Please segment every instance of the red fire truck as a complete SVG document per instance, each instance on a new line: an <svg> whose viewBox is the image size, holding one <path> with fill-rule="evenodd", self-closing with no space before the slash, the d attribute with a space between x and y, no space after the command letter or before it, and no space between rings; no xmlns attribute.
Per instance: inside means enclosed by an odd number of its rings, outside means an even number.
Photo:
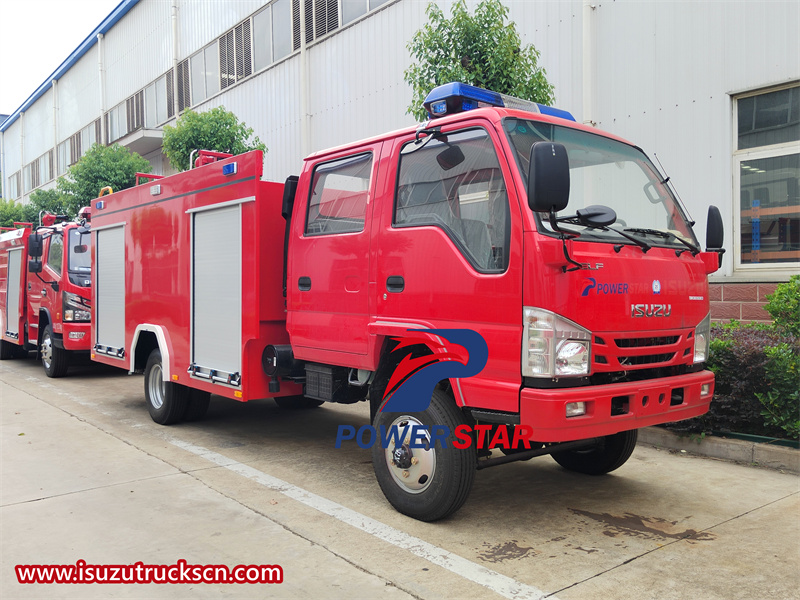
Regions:
<svg viewBox="0 0 800 600"><path fill-rule="evenodd" d="M31 223L21 223L15 228L7 228L0 236L0 360L26 356L29 350L38 349L45 372L50 377L60 377L66 374L73 353L88 354L90 347L90 326L91 266L88 245L90 241L90 215L88 207L81 210L76 221L65 222L65 217L48 214L42 215L42 225L34 230Z"/></svg>
<svg viewBox="0 0 800 600"><path fill-rule="evenodd" d="M376 476L386 497L399 511L424 521L442 518L463 505L477 469L549 453L568 470L602 474L622 466L634 449L638 428L706 413L714 391L714 374L704 369L709 339L708 274L719 268L723 229L717 209L709 210L707 250L702 251L686 213L666 181L640 149L612 135L576 123L568 113L461 84L449 84L432 91L425 105L431 117L425 124L310 155L299 176L280 184L263 181L260 151L227 158L201 152L200 167L102 198L93 203L93 359L145 374L145 393L153 420L163 424L203 416L211 393L244 401L270 397L285 407L369 401L373 431L412 424L422 426L422 447L400 437L372 447ZM392 375L404 358L431 355L428 344L397 345L411 330L468 329L480 334L488 346L487 364L477 376L440 381L425 411L405 414L380 411ZM506 456L490 456L497 431L522 429L526 439L502 448ZM459 427L487 431L466 448L447 443ZM452 436L439 445L424 428L445 425Z"/></svg>

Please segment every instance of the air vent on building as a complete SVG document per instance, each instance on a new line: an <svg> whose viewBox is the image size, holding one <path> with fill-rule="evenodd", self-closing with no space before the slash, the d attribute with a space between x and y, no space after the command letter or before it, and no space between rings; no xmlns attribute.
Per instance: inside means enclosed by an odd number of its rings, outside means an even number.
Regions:
<svg viewBox="0 0 800 600"><path fill-rule="evenodd" d="M337 29L339 25L339 0L303 0L305 20L305 38L307 43ZM292 0L293 32L293 49L297 50L300 46L300 0Z"/></svg>
<svg viewBox="0 0 800 600"><path fill-rule="evenodd" d="M236 67L236 79L237 81L252 74L252 43L250 18L239 24L235 29Z"/></svg>
<svg viewBox="0 0 800 600"><path fill-rule="evenodd" d="M177 69L177 83L178 105L178 111L181 112L190 106L191 106L191 89L189 75L189 60L187 59L178 64Z"/></svg>
<svg viewBox="0 0 800 600"><path fill-rule="evenodd" d="M142 128L144 124L144 96L143 91L140 91L127 99L126 100L126 114L127 132L132 132Z"/></svg>
<svg viewBox="0 0 800 600"><path fill-rule="evenodd" d="M174 102L175 98L174 89L174 82L173 71L171 68L166 74L167 115L169 119L174 116L175 112L175 107Z"/></svg>

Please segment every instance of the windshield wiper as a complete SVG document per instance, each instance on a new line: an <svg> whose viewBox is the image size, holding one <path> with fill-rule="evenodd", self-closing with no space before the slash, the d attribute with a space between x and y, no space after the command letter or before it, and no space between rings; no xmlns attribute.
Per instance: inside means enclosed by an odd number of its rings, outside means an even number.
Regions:
<svg viewBox="0 0 800 600"><path fill-rule="evenodd" d="M689 242L672 232L645 228L626 228L625 231L660 237L667 239L674 239L682 244L695 256L700 252L700 248ZM686 250L682 250L676 252L677 257Z"/></svg>

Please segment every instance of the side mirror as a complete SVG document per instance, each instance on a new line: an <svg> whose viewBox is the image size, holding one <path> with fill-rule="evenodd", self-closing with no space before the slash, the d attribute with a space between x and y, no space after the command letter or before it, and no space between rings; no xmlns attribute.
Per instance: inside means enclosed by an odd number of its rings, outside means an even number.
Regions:
<svg viewBox="0 0 800 600"><path fill-rule="evenodd" d="M570 182L569 161L566 149L562 144L551 142L536 142L531 148L527 189L529 207L536 212L557 212L566 208L569 198Z"/></svg>
<svg viewBox="0 0 800 600"><path fill-rule="evenodd" d="M291 218L292 211L299 180L299 176L289 176L285 182L282 203L281 216L288 222Z"/></svg>
<svg viewBox="0 0 800 600"><path fill-rule="evenodd" d="M41 260L37 259L32 259L28 261L28 269L30 273L37 274L42 272L42 264Z"/></svg>
<svg viewBox="0 0 800 600"><path fill-rule="evenodd" d="M82 254L87 252L88 250L88 246L86 245L77 245L73 247L73 251L77 254Z"/></svg>
<svg viewBox="0 0 800 600"><path fill-rule="evenodd" d="M723 248L724 236L724 231L723 224L720 212L717 206L709 206L707 221L706 242L708 250L714 250Z"/></svg>
<svg viewBox="0 0 800 600"><path fill-rule="evenodd" d="M723 255L726 251L723 247L724 239L724 228L720 212L717 207L712 205L708 208L706 239L706 252L718 252L719 265L721 268Z"/></svg>
<svg viewBox="0 0 800 600"><path fill-rule="evenodd" d="M43 252L43 236L40 234L31 234L28 239L28 253L31 258L37 259L41 257Z"/></svg>

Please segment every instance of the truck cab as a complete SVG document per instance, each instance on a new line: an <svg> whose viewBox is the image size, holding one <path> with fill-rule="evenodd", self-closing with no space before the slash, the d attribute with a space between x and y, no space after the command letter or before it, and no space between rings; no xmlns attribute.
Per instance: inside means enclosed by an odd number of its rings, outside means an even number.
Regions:
<svg viewBox="0 0 800 600"><path fill-rule="evenodd" d="M59 377L66 374L71 356L78 352L88 354L89 346L91 284L90 240L89 226L84 212L79 222L59 222L54 215L44 215L41 225L28 239L27 284L24 289L27 304L23 343L26 347L38 349L45 372L50 377Z"/></svg>
<svg viewBox="0 0 800 600"><path fill-rule="evenodd" d="M328 401L347 401L347 394L334 395L348 384L368 382L374 428L405 422L381 413L389 379L407 355L437 353L425 348L393 354L399 340L420 331L466 329L479 333L488 345L488 362L477 376L440 382L428 413L417 422L430 428L446 413L457 423L498 428L524 425L535 447L600 439L594 451L551 452L558 462L574 470L595 473L613 471L630 457L640 427L698 416L707 411L714 392L714 375L704 368L709 342L708 274L717 270L721 256L721 222L710 217L709 251L703 252L686 212L663 176L641 149L620 138L576 123L566 112L456 83L436 88L425 101L431 120L416 127L310 156L300 177L291 218L287 272L287 323L294 359L306 363L306 396ZM437 498L426 508L422 491L434 489L408 479L408 465L398 466L397 456L407 451L399 445L372 454L381 487L396 509L426 521L448 514ZM431 481L437 464L433 448L421 452L419 464L430 465L420 480ZM465 497L454 487L452 499Z"/></svg>

